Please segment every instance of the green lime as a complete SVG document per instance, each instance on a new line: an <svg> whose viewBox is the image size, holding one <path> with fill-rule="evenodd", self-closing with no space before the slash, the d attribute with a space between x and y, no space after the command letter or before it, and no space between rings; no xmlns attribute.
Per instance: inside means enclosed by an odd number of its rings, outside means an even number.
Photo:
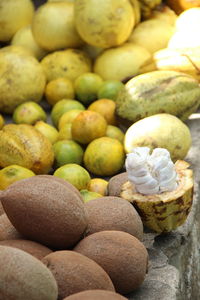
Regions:
<svg viewBox="0 0 200 300"><path fill-rule="evenodd" d="M86 203L94 199L103 197L101 194L87 190L88 189L82 189L84 190L80 190L81 195L82 195L84 203Z"/></svg>
<svg viewBox="0 0 200 300"><path fill-rule="evenodd" d="M55 161L57 166L59 167L70 163L81 164L83 159L83 156L84 152L82 148L79 144L72 140L61 140L54 143L53 148L55 156Z"/></svg>
<svg viewBox="0 0 200 300"><path fill-rule="evenodd" d="M59 120L62 115L66 112L70 110L75 109L85 110L85 108L83 105L83 104L76 100L67 99L63 99L63 100L58 101L53 107L51 111L51 118L53 123L57 128Z"/></svg>
<svg viewBox="0 0 200 300"><path fill-rule="evenodd" d="M97 99L97 95L98 91L101 86L103 82L103 79L98 75L97 74L88 72L81 75L76 79L74 85L76 98L86 105L90 104L90 103L96 99Z"/></svg>
<svg viewBox="0 0 200 300"><path fill-rule="evenodd" d="M63 179L69 182L73 185L79 190L86 189L89 182L91 178L89 173L86 169L81 166L77 164L65 164L56 170L53 175Z"/></svg>
<svg viewBox="0 0 200 300"><path fill-rule="evenodd" d="M116 100L117 96L119 92L124 86L124 85L121 81L115 80L107 80L106 82L105 80L99 89L98 92L98 99L102 99L105 98L113 100Z"/></svg>

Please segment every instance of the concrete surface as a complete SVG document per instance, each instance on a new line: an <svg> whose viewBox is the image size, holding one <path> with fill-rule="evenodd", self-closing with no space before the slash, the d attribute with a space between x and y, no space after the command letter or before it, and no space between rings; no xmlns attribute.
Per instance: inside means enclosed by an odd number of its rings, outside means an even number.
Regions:
<svg viewBox="0 0 200 300"><path fill-rule="evenodd" d="M148 250L150 260L149 261L149 270L145 280L142 286L131 294L127 296L127 299L132 300L200 300L200 201L199 191L200 177L200 113L196 113L191 116L187 123L190 128L192 136L192 146L185 160L189 162L194 172L195 183L194 190L194 195L192 209L185 223L176 230L166 235L158 235L152 232L145 232L144 243Z"/></svg>

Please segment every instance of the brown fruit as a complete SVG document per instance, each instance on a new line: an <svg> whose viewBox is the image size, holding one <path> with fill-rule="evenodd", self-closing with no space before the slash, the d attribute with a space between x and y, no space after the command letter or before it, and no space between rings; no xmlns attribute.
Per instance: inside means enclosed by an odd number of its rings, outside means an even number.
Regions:
<svg viewBox="0 0 200 300"><path fill-rule="evenodd" d="M13 184L1 193L0 197L5 211L12 224L14 225L19 232L29 239L54 248L65 249L71 247L80 240L87 226L87 217L85 211L84 205L81 199L74 190L69 182L68 186L56 180L49 180L49 177L35 176L30 178L19 181Z"/></svg>
<svg viewBox="0 0 200 300"><path fill-rule="evenodd" d="M63 299L64 300L124 300L128 299L124 297L117 293L109 291L101 290L89 290L85 291L78 293L72 295Z"/></svg>
<svg viewBox="0 0 200 300"><path fill-rule="evenodd" d="M58 286L58 300L60 300L69 295L82 291L89 289L101 289L113 291L115 290L111 280L105 271L95 262L87 257L73 251L57 251L46 256L42 261L50 270L53 274L57 282Z"/></svg>
<svg viewBox="0 0 200 300"><path fill-rule="evenodd" d="M24 251L30 254L40 260L44 257L52 252L50 249L40 244L33 241L21 239L12 239L14 240L10 240L0 241L0 246L7 246L17 248Z"/></svg>
<svg viewBox="0 0 200 300"><path fill-rule="evenodd" d="M105 196L107 197L98 198L90 201L85 204L87 210L88 216L88 226L86 232L87 235L97 232L107 230L117 230L126 232L134 236L140 240L142 240L143 236L143 224L140 217L134 207L127 201L119 197Z"/></svg>
<svg viewBox="0 0 200 300"><path fill-rule="evenodd" d="M5 213L0 216L0 241L8 240L13 239L20 239L24 238L22 236L16 229L12 224Z"/></svg>
<svg viewBox="0 0 200 300"><path fill-rule="evenodd" d="M1 284L0 293L0 299L13 300L40 300L57 300L57 285L55 280L52 274L45 265L37 259L31 255L21 250L15 248L4 246L0 246L0 263L1 267L0 280Z"/></svg>
<svg viewBox="0 0 200 300"><path fill-rule="evenodd" d="M109 196L115 196L119 197L121 192L121 188L124 183L128 181L128 177L127 172L123 172L123 173L118 174L110 178L107 188L107 192Z"/></svg>
<svg viewBox="0 0 200 300"><path fill-rule="evenodd" d="M0 203L0 217L3 213L4 215L4 211L1 201Z"/></svg>
<svg viewBox="0 0 200 300"><path fill-rule="evenodd" d="M148 255L147 251L143 244L136 238L129 234L125 232L119 231L101 231L88 236L78 243L74 249L76 251L88 257L96 262L107 272L111 279L117 292L123 294L127 294L138 288L143 282L145 278L146 270L147 272Z"/></svg>

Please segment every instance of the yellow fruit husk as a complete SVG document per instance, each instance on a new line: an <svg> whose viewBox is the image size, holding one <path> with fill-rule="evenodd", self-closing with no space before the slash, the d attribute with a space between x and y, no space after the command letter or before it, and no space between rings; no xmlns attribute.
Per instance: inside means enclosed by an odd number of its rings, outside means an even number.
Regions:
<svg viewBox="0 0 200 300"><path fill-rule="evenodd" d="M192 48L172 49L167 48L156 52L155 52L153 56L153 59L158 70L171 70L176 71L183 72L192 76L198 80L200 80L200 47L196 47Z"/></svg>
<svg viewBox="0 0 200 300"><path fill-rule="evenodd" d="M139 22L140 24L141 18L141 11L140 4L138 0L130 0L131 3L133 7L135 16L135 24L136 26Z"/></svg>
<svg viewBox="0 0 200 300"><path fill-rule="evenodd" d="M5 167L14 164L27 168L31 170L37 174L45 174L49 172L52 166L54 159L54 153L50 141L45 137L36 129L33 126L25 124L16 125L14 124L9 124L4 126L0 133L0 166Z"/></svg>
<svg viewBox="0 0 200 300"><path fill-rule="evenodd" d="M190 169L188 169L189 165L187 162L180 160L176 162L175 167L179 177L179 184L176 190L169 192L165 192L161 194L149 195L144 195L136 192L133 185L128 181L122 185L121 190L120 197L124 198L133 204L139 213L145 226L159 233L163 233L172 231L185 222L189 213L191 209L193 198L193 171Z"/></svg>

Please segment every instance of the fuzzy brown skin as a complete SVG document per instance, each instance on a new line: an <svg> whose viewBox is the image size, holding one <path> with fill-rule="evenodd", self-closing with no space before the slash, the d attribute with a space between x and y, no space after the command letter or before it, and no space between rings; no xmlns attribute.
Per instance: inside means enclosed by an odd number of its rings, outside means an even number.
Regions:
<svg viewBox="0 0 200 300"><path fill-rule="evenodd" d="M52 252L50 249L36 242L31 241L22 239L14 240L15 239L11 240L0 241L0 246L7 246L17 248L26 252L30 254L40 260L44 257Z"/></svg>
<svg viewBox="0 0 200 300"><path fill-rule="evenodd" d="M123 172L123 173L118 174L110 178L107 188L107 192L109 196L115 196L119 197L121 192L121 187L126 181L127 183L128 177L127 172Z"/></svg>
<svg viewBox="0 0 200 300"><path fill-rule="evenodd" d="M0 216L4 214L5 213L1 202L0 200Z"/></svg>
<svg viewBox="0 0 200 300"><path fill-rule="evenodd" d="M57 300L57 285L55 280L52 274L44 264L40 261L31 255L21 250L15 248L4 246L0 246L0 263L1 267L0 282L0 299L13 300L53 300Z"/></svg>
<svg viewBox="0 0 200 300"><path fill-rule="evenodd" d="M5 213L0 216L0 241L8 240L13 239L22 239L23 237L16 229L12 224Z"/></svg>
<svg viewBox="0 0 200 300"><path fill-rule="evenodd" d="M88 202L85 205L88 215L88 226L86 232L86 236L96 232L107 230L117 230L126 232L134 236L140 240L144 239L143 238L143 224L140 217L135 209L132 204L131 204L123 198L111 196L107 196L95 199Z"/></svg>
<svg viewBox="0 0 200 300"><path fill-rule="evenodd" d="M50 254L43 258L42 261L50 270L53 274L57 282L58 286L58 300L62 300L63 298L81 291L87 290L88 288L93 289L101 289L113 291L115 290L111 280L106 272L97 264L92 260L80 254L73 251L57 251Z"/></svg>
<svg viewBox="0 0 200 300"><path fill-rule="evenodd" d="M76 193L78 197L79 197L82 202L83 200L83 199L78 189L73 185L69 182L61 178L51 175L37 175L37 177L40 176L42 178L47 178L47 179L56 181L64 185L68 188L69 188Z"/></svg>
<svg viewBox="0 0 200 300"><path fill-rule="evenodd" d="M126 298L121 295L120 294L109 291L99 290L88 290L86 291L80 292L65 298L62 300L125 300L128 298Z"/></svg>
<svg viewBox="0 0 200 300"><path fill-rule="evenodd" d="M87 226L87 217L83 203L76 193L65 185L55 180L50 180L39 175L13 183L10 187L0 194L0 200L1 200L6 213L11 222L18 231L28 239L38 242L51 248L62 249L68 249L76 244L81 238Z"/></svg>
<svg viewBox="0 0 200 300"><path fill-rule="evenodd" d="M148 259L148 254L146 249L142 243L138 239L127 233L120 231L101 231L88 236L79 242L74 249L76 251L92 259L100 265L107 273L110 277L112 281L117 292L121 294L127 294L138 288L143 282L147 271Z"/></svg>

